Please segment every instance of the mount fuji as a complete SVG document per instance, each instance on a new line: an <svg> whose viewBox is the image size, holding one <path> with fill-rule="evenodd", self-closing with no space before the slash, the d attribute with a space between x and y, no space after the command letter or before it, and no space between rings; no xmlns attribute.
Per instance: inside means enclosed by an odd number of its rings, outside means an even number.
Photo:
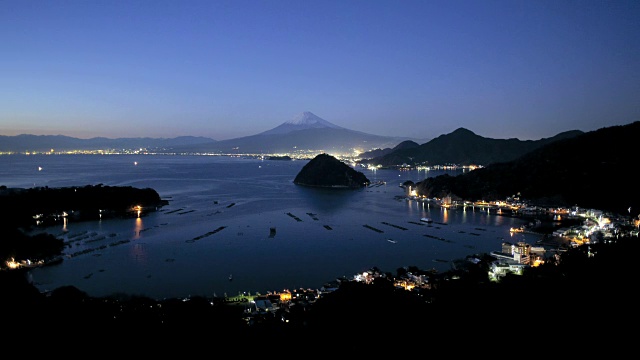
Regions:
<svg viewBox="0 0 640 360"><path fill-rule="evenodd" d="M205 152L225 154L315 154L323 152L339 155L353 154L355 152L362 152L374 149L393 147L405 140L416 140L408 138L375 135L348 129L329 122L308 111L304 111L291 119L272 129L254 135L231 139L217 141L207 144L202 144L174 149L178 151L187 152ZM417 140L421 143L427 140Z"/></svg>
<svg viewBox="0 0 640 360"><path fill-rule="evenodd" d="M299 114L292 119L270 130L260 133L262 135L285 134L295 131L311 129L329 128L336 129L346 129L323 119L312 113L307 111L306 111Z"/></svg>

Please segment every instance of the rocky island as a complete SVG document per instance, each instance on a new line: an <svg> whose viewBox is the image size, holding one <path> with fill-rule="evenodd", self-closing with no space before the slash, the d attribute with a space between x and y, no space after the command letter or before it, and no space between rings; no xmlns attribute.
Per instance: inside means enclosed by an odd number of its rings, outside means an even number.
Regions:
<svg viewBox="0 0 640 360"><path fill-rule="evenodd" d="M293 182L298 185L318 187L339 188L359 188L367 186L370 182L368 178L361 172L355 170L348 165L328 154L319 154L305 165L297 175Z"/></svg>

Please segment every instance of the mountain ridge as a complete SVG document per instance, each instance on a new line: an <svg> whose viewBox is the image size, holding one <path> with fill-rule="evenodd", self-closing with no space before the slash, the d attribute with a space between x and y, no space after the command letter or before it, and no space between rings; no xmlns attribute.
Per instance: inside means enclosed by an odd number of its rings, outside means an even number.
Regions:
<svg viewBox="0 0 640 360"><path fill-rule="evenodd" d="M480 200L502 200L518 194L523 198L544 206L572 206L577 203L582 207L592 208L619 213L638 213L640 209L640 194L637 190L637 180L626 171L636 160L635 144L640 136L640 120L630 124L603 128L550 142L511 161L490 164L486 167L456 176L443 175L423 180L417 184L417 190L420 195L431 197L450 196L454 198L473 201Z"/></svg>
<svg viewBox="0 0 640 360"><path fill-rule="evenodd" d="M186 136L168 139L162 138L119 138L113 139L103 138L81 139L60 135L34 135L0 136L0 152L49 152L52 148L56 151L84 150L141 149L152 149L158 153L167 153L194 154L199 153L222 154L279 154L283 153L307 155L328 152L347 155L379 148L392 147L405 140L422 141L414 138L376 135L345 128L329 122L308 111L305 111L271 129L257 134L225 140L216 140L204 137L192 137ZM26 141L18 136L30 136Z"/></svg>
<svg viewBox="0 0 640 360"><path fill-rule="evenodd" d="M52 149L56 151L85 150L130 149L150 148L157 149L163 149L175 146L189 145L213 142L217 141L208 137L186 136L182 136L171 138L161 138L141 137L119 138L93 137L94 138L84 139L61 135L43 135L21 134L13 136L0 135L0 151L9 152L25 152L29 151L40 152L48 152Z"/></svg>
<svg viewBox="0 0 640 360"><path fill-rule="evenodd" d="M201 146L185 146L176 150L184 152L201 152L227 154L293 153L312 154L327 152L345 155L351 155L355 152L362 152L377 148L392 147L405 140L412 140L408 137L396 137L376 135L345 128L332 123L308 111L305 111L269 130L253 135L231 139L223 140Z"/></svg>
<svg viewBox="0 0 640 360"><path fill-rule="evenodd" d="M372 159L384 156L398 150L414 148L419 146L420 144L412 140L405 140L392 148L378 149L371 150L360 154L360 159Z"/></svg>
<svg viewBox="0 0 640 360"><path fill-rule="evenodd" d="M381 166L456 164L461 165L482 165L513 160L541 146L561 139L581 135L583 131L573 130L538 140L500 139L487 138L477 135L472 131L461 127L448 134L444 134L425 142L407 137L395 137L375 135L342 127L325 120L309 111L305 111L271 129L254 135L223 140L216 140L204 137L184 136L173 138L114 138L97 137L89 139L81 139L60 135L35 135L23 134L15 136L0 136L0 152L40 152L78 150L143 150L159 153L195 154L202 153L226 155L231 154L286 154L307 156L325 152L339 155L350 156L360 153L360 163Z"/></svg>
<svg viewBox="0 0 640 360"><path fill-rule="evenodd" d="M516 138L504 139L497 139L482 137L465 128L459 128L448 134L443 134L431 140L416 147L401 148L372 159L363 159L361 163L384 166L397 166L405 164L412 165L424 165L428 166L449 164L466 165L480 165L485 166L489 164L513 160L525 154L542 146L563 139L573 137L585 133L579 130L573 130L560 133L552 137L538 140L520 140Z"/></svg>
<svg viewBox="0 0 640 360"><path fill-rule="evenodd" d="M263 135L284 134L296 131L315 128L323 128L346 129L323 119L308 111L304 111L291 119L292 120L287 121L276 127L258 134L256 135Z"/></svg>

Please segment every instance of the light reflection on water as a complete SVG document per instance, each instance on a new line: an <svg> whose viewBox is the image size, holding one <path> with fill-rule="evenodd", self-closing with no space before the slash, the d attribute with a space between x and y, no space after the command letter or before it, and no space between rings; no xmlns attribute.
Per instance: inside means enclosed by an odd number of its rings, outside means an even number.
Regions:
<svg viewBox="0 0 640 360"><path fill-rule="evenodd" d="M50 290L65 285L73 285L91 295L100 296L117 293L142 294L158 298L195 295L234 294L243 291L262 292L303 287L318 288L337 277L348 276L376 267L394 273L399 267L413 265L426 269L447 270L451 264L439 260L455 260L477 252L499 251L502 240L533 242L538 239L529 234L512 237L508 228L523 225L521 220L488 213L479 208L447 209L426 202L397 199L405 193L399 185L405 181L419 182L426 176L437 176L445 171L362 170L373 181L385 180L387 184L354 191L306 188L294 185L291 181L307 161L276 161L208 156L113 155L60 155L9 158L0 156L0 178L9 187L51 186L76 186L96 184L155 188L170 203L157 212L145 214L139 218L114 219L77 223L72 221L46 230L66 240L65 254L79 254L67 258L59 265L35 269L29 274L40 290ZM431 227L420 224L420 217L431 217L434 221ZM425 234L447 239L441 242ZM7 166L16 169L15 174L6 170ZM378 232L368 229L366 224L382 231ZM275 236L270 236L271 227L276 229Z"/></svg>
<svg viewBox="0 0 640 360"><path fill-rule="evenodd" d="M140 233L144 228L143 222L142 218L138 217L135 219L134 234L133 239L139 239L140 237Z"/></svg>
<svg viewBox="0 0 640 360"><path fill-rule="evenodd" d="M145 244L143 243L137 243L132 246L131 247L131 251L130 256L131 260L140 265L144 265L144 263L146 263L147 258L147 254L145 250Z"/></svg>

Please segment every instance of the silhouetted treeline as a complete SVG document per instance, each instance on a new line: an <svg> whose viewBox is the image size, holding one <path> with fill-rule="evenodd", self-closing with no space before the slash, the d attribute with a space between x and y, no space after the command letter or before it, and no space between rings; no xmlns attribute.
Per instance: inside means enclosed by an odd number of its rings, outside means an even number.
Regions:
<svg viewBox="0 0 640 360"><path fill-rule="evenodd" d="M0 187L0 224L6 224L15 227L29 227L35 225L38 220L45 225L60 219L64 212L71 218L82 220L99 219L101 213L103 217L128 215L135 215L132 207L140 205L144 211L154 210L165 203L154 189L148 188L141 189L128 186L104 186L100 184L93 185L53 188L46 187L22 188L8 188L4 186Z"/></svg>
<svg viewBox="0 0 640 360"><path fill-rule="evenodd" d="M3 229L0 235L0 261L4 261L12 258L17 261L28 259L34 263L41 260L46 261L62 254L62 252L65 246L63 240L57 238L53 235L44 233L36 234L31 236L27 235L20 229L9 227ZM0 269L4 268L6 264L0 264Z"/></svg>
<svg viewBox="0 0 640 360"><path fill-rule="evenodd" d="M100 184L93 186L53 188L45 187L27 188L29 189L0 187L0 224L3 229L0 233L0 265L0 269L5 268L4 261L12 258L18 261L49 261L61 255L64 247L63 241L52 235L44 233L32 235L26 234L37 232L37 227L63 223L65 216L77 221L126 216L138 216L134 206L139 206L140 212L154 211L165 203L154 189L149 188L141 189L126 186L122 187L103 186Z"/></svg>

